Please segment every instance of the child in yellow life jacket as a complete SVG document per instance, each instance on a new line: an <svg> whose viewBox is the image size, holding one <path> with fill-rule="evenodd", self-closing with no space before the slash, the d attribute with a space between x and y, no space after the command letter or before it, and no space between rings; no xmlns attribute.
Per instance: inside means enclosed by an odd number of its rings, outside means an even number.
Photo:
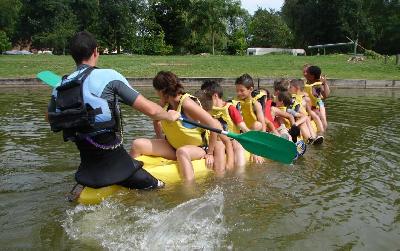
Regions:
<svg viewBox="0 0 400 251"><path fill-rule="evenodd" d="M247 127L251 130L266 131L266 126L261 104L254 99L251 94L254 89L254 85L253 80L249 74L245 74L236 79L235 83L237 98L240 103L240 107L243 119Z"/></svg>
<svg viewBox="0 0 400 251"><path fill-rule="evenodd" d="M247 127L251 130L266 131L266 127L264 115L262 109L261 104L253 98L251 94L254 89L254 84L253 80L249 74L245 74L236 79L235 83L237 98L240 104L241 113L244 121ZM262 163L264 161L262 157L252 155L251 158L254 162L258 163Z"/></svg>
<svg viewBox="0 0 400 251"><path fill-rule="evenodd" d="M279 132L277 130L278 127L276 127L274 121L269 118L272 102L271 97L269 91L266 89L260 88L258 89L254 89L251 94L253 98L261 104L262 109L264 116L267 131L274 134L278 136L280 136Z"/></svg>
<svg viewBox="0 0 400 251"><path fill-rule="evenodd" d="M292 79L290 81L289 92L292 98L292 103L288 107L287 111L292 114L295 118L297 120L303 117L305 118L305 123L300 127L303 138L308 144L322 144L324 139L323 136L318 136L316 128L312 126L310 117L308 116L307 109L307 104L305 99L305 95L302 90L304 83L301 79Z"/></svg>
<svg viewBox="0 0 400 251"><path fill-rule="evenodd" d="M306 80L305 87L304 85L304 90L308 95L311 105L313 111L316 112L322 123L323 128L319 128L322 133L327 129L326 109L324 104L323 99L329 97L330 90L325 77L321 77L321 69L317 66L310 65L303 69L303 74Z"/></svg>
<svg viewBox="0 0 400 251"><path fill-rule="evenodd" d="M217 82L213 81L206 81L201 87L202 90L206 92L204 96L212 103L210 107L202 107L205 109L216 119L220 122L224 130L229 132L240 133L240 131L245 132L249 131L249 130L244 122L240 113L236 107L231 102L227 102L223 100L223 89ZM246 162L243 146L235 140L229 140L229 145L230 143L234 152L234 165L239 167L240 166L245 166ZM207 100L203 101L207 103Z"/></svg>
<svg viewBox="0 0 400 251"><path fill-rule="evenodd" d="M194 171L190 160L205 158L207 166L217 169L221 169L225 168L225 146L221 141L217 141L217 133L211 133L208 141L205 136L206 132L202 129L182 122L178 120L174 122L157 121L153 123L157 134L157 139L137 139L133 141L131 152L132 157L136 157L142 155L160 156L169 159L178 161L181 175L184 180L189 181L194 180ZM220 124L196 102L194 97L184 92L184 88L175 74L162 71L157 74L153 80L153 85L160 99L160 105L167 110L174 110L180 113L182 117L197 121L205 125L215 128L222 129ZM166 136L161 135L161 130Z"/></svg>
<svg viewBox="0 0 400 251"><path fill-rule="evenodd" d="M280 126L279 125L278 132L281 134L287 134L288 131L295 122L294 117L287 113L286 111L287 107L284 104L283 100L278 98L280 93L288 91L289 83L290 82L286 79L282 79L275 81L273 87L274 87L273 106L275 108L272 108L271 112L273 115L274 120L277 120Z"/></svg>

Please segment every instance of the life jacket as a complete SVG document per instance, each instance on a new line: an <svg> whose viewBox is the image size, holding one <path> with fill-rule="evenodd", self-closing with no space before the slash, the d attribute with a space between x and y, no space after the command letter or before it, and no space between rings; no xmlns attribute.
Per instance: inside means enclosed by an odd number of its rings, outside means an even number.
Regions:
<svg viewBox="0 0 400 251"><path fill-rule="evenodd" d="M321 88L322 82L318 81L319 82L315 82L312 84L310 84L306 82L304 86L304 90L308 95L311 101L311 105L314 107L318 107L318 102L322 100Z"/></svg>
<svg viewBox="0 0 400 251"><path fill-rule="evenodd" d="M257 116L254 109L255 102L259 102L261 105L263 112L265 112L265 104L267 97L266 92L263 90L253 90L251 94L251 97L244 100L239 100L240 104L240 109L243 119L243 120L248 128L252 127L252 125L257 121Z"/></svg>
<svg viewBox="0 0 400 251"><path fill-rule="evenodd" d="M306 109L303 104L304 100L304 94L292 94L292 102L291 109L292 109L297 112L299 112L307 116L308 116L307 110Z"/></svg>
<svg viewBox="0 0 400 251"><path fill-rule="evenodd" d="M88 84L84 82L89 75L96 68L88 67L72 79L64 76L60 86L55 89L55 96L56 108L54 112L49 112L48 115L51 130L55 132L63 131L64 141L75 141L90 137L106 132L115 132L120 131L120 113L117 99L115 97L113 103L94 95L89 91Z"/></svg>
<svg viewBox="0 0 400 251"><path fill-rule="evenodd" d="M240 133L240 131L239 129L234 123L230 116L229 111L229 107L233 105L233 104L229 102L225 102L227 103L222 107L219 107L213 106L211 111L211 115L220 122L223 128L223 130L235 133Z"/></svg>
<svg viewBox="0 0 400 251"><path fill-rule="evenodd" d="M203 146L207 145L207 132L203 129L183 122L179 120L173 122L164 120L162 120L161 123L162 128L168 142L176 149L186 145ZM186 117L183 111L183 106L182 108L183 103L186 98L191 98L199 103L198 99L190 94L185 93L181 97L176 111L180 113L182 117ZM170 109L169 104L164 106L165 111Z"/></svg>
<svg viewBox="0 0 400 251"><path fill-rule="evenodd" d="M301 95L293 94L292 95L292 102L289 108L295 111L296 112L300 112L302 105L302 97Z"/></svg>
<svg viewBox="0 0 400 251"><path fill-rule="evenodd" d="M240 100L240 109L243 119L243 120L248 128L251 128L257 120L257 117L254 110L254 105L256 101L251 97L244 100Z"/></svg>
<svg viewBox="0 0 400 251"><path fill-rule="evenodd" d="M265 118L266 118L271 122L272 122L275 128L279 128L280 124L272 117L271 110L272 105L273 101L271 100L267 100L265 108L265 113L264 111Z"/></svg>
<svg viewBox="0 0 400 251"><path fill-rule="evenodd" d="M251 94L254 100L258 101L261 105L263 113L265 113L266 104L267 98L267 94L265 90L259 89L254 89Z"/></svg>
<svg viewBox="0 0 400 251"><path fill-rule="evenodd" d="M290 128L291 126L291 124L289 120L285 118L284 119L284 124L286 128ZM280 107L276 107L285 112L286 112L287 108L286 106L278 106Z"/></svg>

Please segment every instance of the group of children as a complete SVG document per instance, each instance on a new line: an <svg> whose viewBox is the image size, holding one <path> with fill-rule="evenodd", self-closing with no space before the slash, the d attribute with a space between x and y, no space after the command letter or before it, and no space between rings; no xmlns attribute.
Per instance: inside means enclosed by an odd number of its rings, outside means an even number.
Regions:
<svg viewBox="0 0 400 251"><path fill-rule="evenodd" d="M235 85L236 91L236 99L227 101L223 99L223 89L220 84L215 81L207 81L202 84L201 89L193 96L185 92L176 75L170 72L159 72L153 80L153 85L160 99L160 103L165 109L179 111L183 118L188 118L209 126L236 133L254 130L269 132L296 143L305 142L309 144L322 144L324 140L323 135L327 128L326 111L323 100L329 96L330 90L325 77L321 77L321 70L318 66L310 65L305 65L303 71L304 79L283 79L274 82L274 91L272 95L267 89L256 89L251 75L245 74L236 79ZM190 162L195 159L205 158L207 166L217 171L223 171L234 166L244 166L248 159L242 146L235 140L230 139L223 135L219 135L185 123L181 121L170 122L164 121L153 121L157 139L135 139L132 145L131 156L148 155L160 156L178 161L181 175L183 179L189 181L194 179L194 173ZM257 163L263 163L264 159L260 156L250 155L250 161Z"/></svg>

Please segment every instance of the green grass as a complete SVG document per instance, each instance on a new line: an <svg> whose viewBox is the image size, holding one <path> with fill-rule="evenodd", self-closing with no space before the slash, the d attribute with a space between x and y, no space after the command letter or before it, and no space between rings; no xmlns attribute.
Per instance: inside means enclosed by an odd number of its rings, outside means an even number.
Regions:
<svg viewBox="0 0 400 251"><path fill-rule="evenodd" d="M112 68L120 72L127 77L153 77L159 70L168 70L172 71L181 77L237 77L244 73L248 73L255 78L262 77L298 77L302 76L301 70L304 63L309 63L317 65L321 67L323 72L330 78L353 79L367 79L386 80L400 79L400 66L395 66L394 57L389 58L386 65L383 60L366 59L364 62L352 63L347 62L349 55L307 56L274 55L256 56L162 56L114 55L110 56L102 55L99 62L98 66L102 68ZM71 72L74 68L74 62L70 56L34 55L18 55L14 56L0 55L0 78L13 78L34 77L36 73L45 70L51 70L59 74L65 74Z"/></svg>

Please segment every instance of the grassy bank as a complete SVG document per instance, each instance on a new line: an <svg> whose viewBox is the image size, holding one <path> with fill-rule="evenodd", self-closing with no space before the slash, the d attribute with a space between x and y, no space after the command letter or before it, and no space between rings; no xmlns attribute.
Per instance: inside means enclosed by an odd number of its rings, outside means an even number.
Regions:
<svg viewBox="0 0 400 251"><path fill-rule="evenodd" d="M298 57L287 55L245 56L155 56L121 55L105 56L100 56L99 67L106 68L113 68L120 72L127 77L153 77L159 70L169 70L175 72L178 76L187 77L236 77L244 73L248 73L254 77L300 77L302 66L306 63L316 64L321 67L324 73L330 78L355 79L379 79L386 80L400 79L400 67L395 65L393 57L388 60L386 64L382 60L367 59L363 62L351 63L347 62L349 55L339 55ZM74 62L70 56L34 55L20 55L14 56L0 55L0 78L11 78L34 77L36 73L45 70L51 70L59 74L65 74L74 69Z"/></svg>

